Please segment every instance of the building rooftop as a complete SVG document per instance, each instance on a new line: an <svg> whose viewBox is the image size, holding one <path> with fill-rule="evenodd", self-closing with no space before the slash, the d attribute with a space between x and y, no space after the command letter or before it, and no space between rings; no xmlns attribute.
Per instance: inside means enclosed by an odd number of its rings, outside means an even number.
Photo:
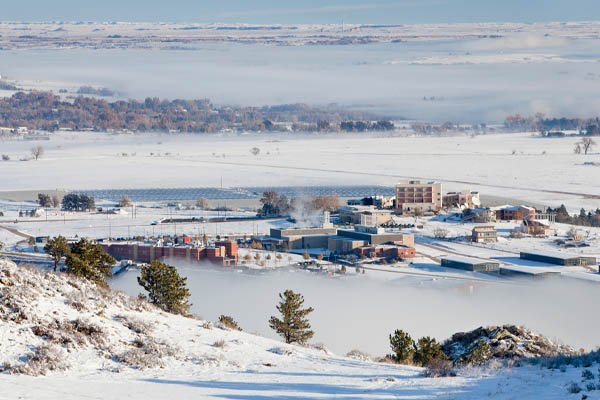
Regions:
<svg viewBox="0 0 600 400"><path fill-rule="evenodd" d="M449 260L450 261L462 263L471 265L486 264L492 263L499 264L499 262L495 260L489 259L480 259L468 257L454 256L444 256L446 257L441 257L441 259Z"/></svg>
<svg viewBox="0 0 600 400"><path fill-rule="evenodd" d="M596 258L592 255L566 253L557 251L547 250L533 250L531 251L521 251L521 255L526 254L536 255L546 257L556 258L564 260L582 257L591 258Z"/></svg>

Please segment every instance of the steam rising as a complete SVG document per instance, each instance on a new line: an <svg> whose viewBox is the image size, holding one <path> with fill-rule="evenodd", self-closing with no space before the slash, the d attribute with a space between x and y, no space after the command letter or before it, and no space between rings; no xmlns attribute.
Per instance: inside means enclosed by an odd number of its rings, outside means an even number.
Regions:
<svg viewBox="0 0 600 400"><path fill-rule="evenodd" d="M313 200L311 197L305 196L294 199L292 210L290 215L296 222L294 227L301 228L321 227L323 223L323 210L315 210L311 203Z"/></svg>
<svg viewBox="0 0 600 400"><path fill-rule="evenodd" d="M187 277L192 296L193 312L215 321L222 313L233 316L245 331L258 333L268 337L277 338L267 325L268 316L274 315L279 293L288 288L303 293L306 305L314 306L315 312L309 317L315 332L314 343L321 342L340 355L355 348L377 355L389 353L388 335L395 329L401 328L418 337L428 335L443 341L455 332L468 330L484 325L512 323L526 326L551 338L556 338L572 346L593 349L598 345L597 333L600 326L596 308L600 295L597 285L563 279L513 284L494 284L475 287L471 295L468 283L445 280L434 281L417 278L404 278L388 281L378 279L375 272L367 271L366 275L354 275L352 271L345 278L328 278L295 271L279 271L258 275L251 275L215 269L205 266L179 266L180 272ZM137 296L141 289L135 281L136 272L128 272L112 281L112 286Z"/></svg>

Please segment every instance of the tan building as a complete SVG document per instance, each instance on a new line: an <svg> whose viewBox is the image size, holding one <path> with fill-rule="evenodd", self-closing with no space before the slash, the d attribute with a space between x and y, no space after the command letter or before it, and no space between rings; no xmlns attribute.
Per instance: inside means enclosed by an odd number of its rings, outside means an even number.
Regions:
<svg viewBox="0 0 600 400"><path fill-rule="evenodd" d="M546 220L538 220L530 218L523 220L521 227L521 232L534 236L539 236L544 237L553 235L556 233L554 228L552 228L550 221Z"/></svg>
<svg viewBox="0 0 600 400"><path fill-rule="evenodd" d="M396 189L396 209L400 209L403 211L413 212L416 208L422 211L427 211L438 212L442 207L442 184L434 182L423 183L417 180L411 180L409 181L402 181L397 184Z"/></svg>
<svg viewBox="0 0 600 400"><path fill-rule="evenodd" d="M350 224L357 224L373 226L377 226L392 221L392 210L381 210L377 209L373 206L344 206L338 210L340 222Z"/></svg>
<svg viewBox="0 0 600 400"><path fill-rule="evenodd" d="M497 232L493 226L475 226L472 231L472 241L478 243L484 243L497 242L498 240Z"/></svg>
<svg viewBox="0 0 600 400"><path fill-rule="evenodd" d="M481 205L480 197L478 192L464 191L460 192L449 192L443 196L443 207L445 208L458 207L475 208Z"/></svg>

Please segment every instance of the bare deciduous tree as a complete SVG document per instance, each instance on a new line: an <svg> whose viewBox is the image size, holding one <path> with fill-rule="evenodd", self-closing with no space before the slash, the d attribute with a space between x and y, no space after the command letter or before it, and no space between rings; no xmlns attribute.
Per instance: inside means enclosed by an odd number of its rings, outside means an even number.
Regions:
<svg viewBox="0 0 600 400"><path fill-rule="evenodd" d="M588 153L593 147L597 145L597 143L591 138L583 138L581 141L576 143L575 152L577 154L581 154L582 150L584 154L588 154Z"/></svg>
<svg viewBox="0 0 600 400"><path fill-rule="evenodd" d="M43 156L45 151L43 146L39 145L31 148L31 154L34 158L36 160Z"/></svg>
<svg viewBox="0 0 600 400"><path fill-rule="evenodd" d="M60 207L61 203L61 202L60 198L56 195L52 195L54 196L51 196L51 201L52 207L56 208Z"/></svg>
<svg viewBox="0 0 600 400"><path fill-rule="evenodd" d="M128 207L132 205L131 199L129 198L127 194L122 194L119 204L120 207Z"/></svg>
<svg viewBox="0 0 600 400"><path fill-rule="evenodd" d="M196 207L200 209L207 210L210 208L209 203L207 199L203 197L199 198L198 198L196 202Z"/></svg>

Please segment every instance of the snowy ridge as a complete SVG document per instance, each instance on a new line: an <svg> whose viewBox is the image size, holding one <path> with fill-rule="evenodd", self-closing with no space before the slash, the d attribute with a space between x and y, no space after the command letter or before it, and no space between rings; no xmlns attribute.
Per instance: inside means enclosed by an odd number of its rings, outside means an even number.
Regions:
<svg viewBox="0 0 600 400"><path fill-rule="evenodd" d="M146 48L150 47L165 48L212 42L228 42L285 45L335 45L409 41L462 40L488 38L497 39L512 35L516 32L543 38L534 40L546 44L555 39L598 39L599 21L584 22L558 22L529 24L519 23L469 23L447 24L380 25L347 24L343 27L337 24L279 25L224 24L117 22L0 22L0 43L5 49L24 48Z"/></svg>
<svg viewBox="0 0 600 400"><path fill-rule="evenodd" d="M359 351L354 358L338 357L322 349L294 346L242 332L224 329L204 320L167 314L144 302L65 275L17 266L11 262L0 259L0 363L2 388L0 399L110 399L195 398L254 399L287 398L299 399L326 398L368 399L431 398L475 399L483 397L504 398L533 398L563 399L571 382L581 381L582 370L571 366L560 370L548 370L528 365L517 369L476 369L461 371L458 377L438 378L425 377L423 368L368 362ZM599 398L600 391L590 389L588 399ZM49 379L38 375L52 375Z"/></svg>

